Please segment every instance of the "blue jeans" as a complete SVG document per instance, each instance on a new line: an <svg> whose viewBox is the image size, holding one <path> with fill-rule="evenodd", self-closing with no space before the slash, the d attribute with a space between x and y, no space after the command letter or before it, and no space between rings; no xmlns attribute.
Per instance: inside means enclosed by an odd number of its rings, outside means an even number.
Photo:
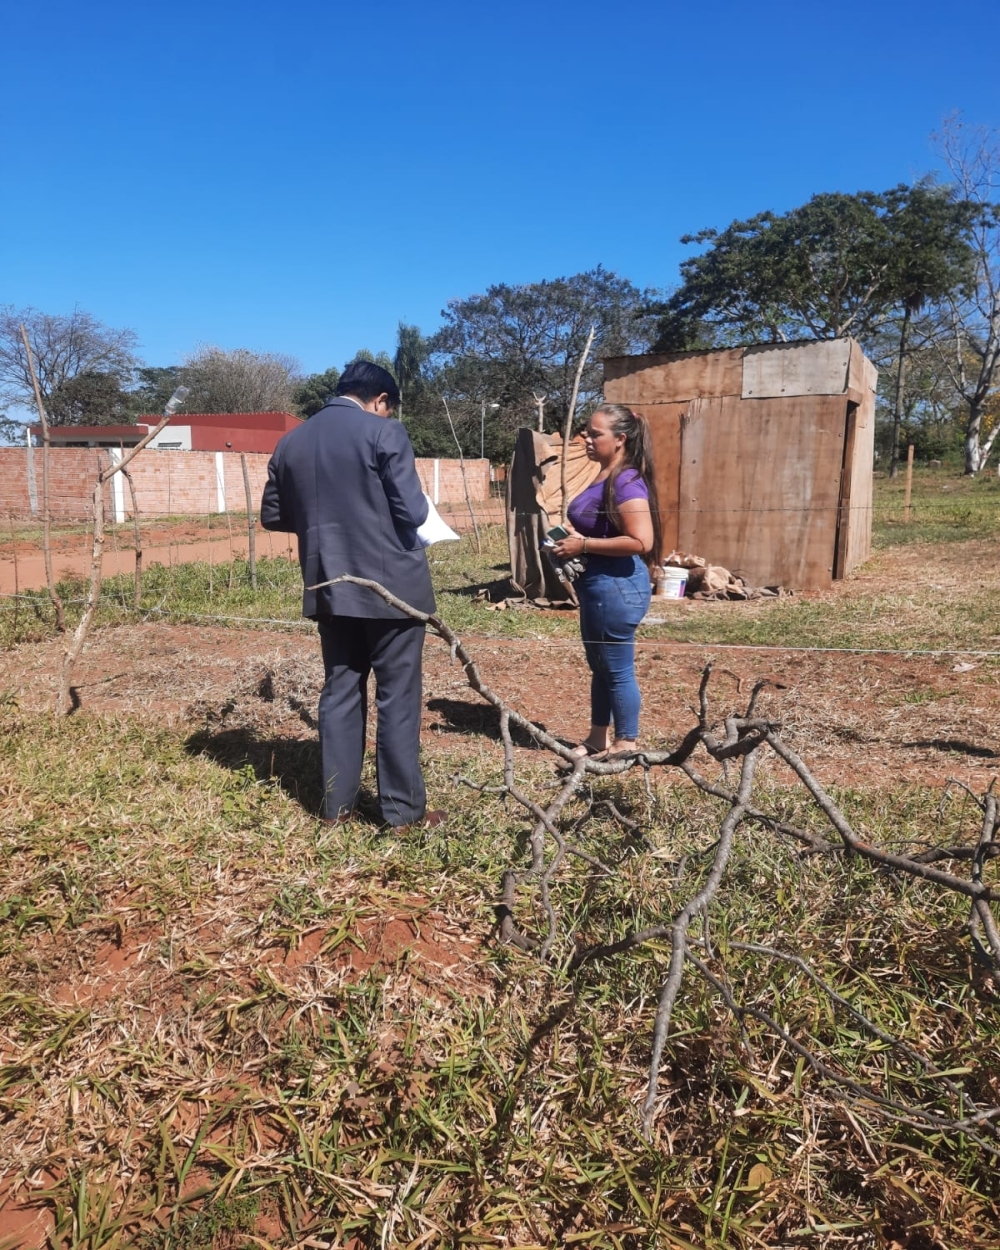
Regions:
<svg viewBox="0 0 1000 1250"><path fill-rule="evenodd" d="M631 740L637 738L641 697L635 675L634 644L636 628L648 610L651 596L650 576L646 564L637 556L612 557L589 555L586 569L575 584L580 605L580 623L585 652L591 672L591 723L597 726L607 726L614 722L616 738Z"/></svg>

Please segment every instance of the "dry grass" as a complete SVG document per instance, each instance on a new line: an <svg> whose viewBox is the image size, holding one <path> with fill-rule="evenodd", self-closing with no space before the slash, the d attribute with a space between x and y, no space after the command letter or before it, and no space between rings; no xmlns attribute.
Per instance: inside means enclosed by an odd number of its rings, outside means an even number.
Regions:
<svg viewBox="0 0 1000 1250"><path fill-rule="evenodd" d="M576 945L670 915L697 888L718 830L719 806L687 785L605 782L607 793L643 827L651 846L644 851L599 817L581 831L582 846L617 869L610 878L590 876L578 861L559 875L554 898L564 925L559 958L549 966L493 942L497 888L502 869L523 853L525 826L496 796L477 796L449 780L457 770L481 782L498 780L497 747L483 735L458 733L426 754L430 788L450 804L445 828L402 841L370 825L320 826L317 747L312 723L316 671L297 654L227 657L228 693L207 689L186 717L159 723L136 695L136 714L56 721L0 698L0 1246L206 1250L210 1247L444 1247L453 1245L984 1250L995 1245L1000 1198L995 1159L970 1139L887 1121L872 1103L849 1099L751 1020L743 1032L706 982L687 980L673 1023L653 1141L638 1130L654 1010L667 956L657 945L567 974ZM951 1116L961 1111L939 1080L929 1079L911 1055L873 1036L794 965L740 949L750 941L808 958L817 973L887 1033L951 1073L959 1088L987 1105L1000 1104L997 1001L972 955L957 900L836 857L804 859L758 830L743 831L717 906L702 938L738 1000L773 1013L832 1068L873 1091ZM828 596L762 605L706 605L652 631L677 630L679 638L996 647L992 486L965 486L961 507L974 510L961 539L944 547L892 542L894 497L884 489L879 541L885 548L858 581ZM298 571L264 565L262 594L243 586L242 567L151 571L147 613L296 618ZM838 794L859 831L883 846L975 838L974 811L954 796L911 782ZM433 566L445 615L463 632L575 635L576 620L530 613L487 614L472 604L476 587L503 577L501 536L479 560L465 541ZM807 757L811 715L835 764L874 750L862 705L841 709L814 688L789 713L790 731ZM952 698L947 678L935 671L919 683L874 672L886 724L900 722L898 737L919 701ZM5 640L45 637L51 630L42 596L4 608ZM808 821L785 776L765 769L758 783L757 805ZM966 713L936 708L935 736L969 737ZM922 533L942 544L966 523L940 508ZM104 621L126 621L128 585L109 582ZM521 776L537 788L550 776L538 754L519 751ZM996 683L989 664L962 681ZM170 700L161 656L156 699ZM974 569L975 594L958 594Z"/></svg>
<svg viewBox="0 0 1000 1250"><path fill-rule="evenodd" d="M40 1203L52 1245L79 1247L367 1246L478 1245L985 1247L995 1243L995 1166L973 1144L884 1122L871 1106L850 1106L772 1038L753 1030L745 1039L709 987L689 981L670 1046L655 1141L641 1139L638 1121L653 1010L665 956L654 948L568 976L491 942L498 875L518 846L524 825L496 799L455 790L450 828L401 843L364 824L321 828L294 792L316 760L297 707L306 673L291 664L262 691L260 665L250 662L222 703L200 707L188 731L82 716L58 723L6 706L0 761L4 994L0 1011L5 1213ZM838 860L799 861L789 849L747 832L710 930L714 951L744 1000L769 1007L828 1061L878 1090L943 1108L941 1093L788 966L738 953L736 941L766 942L809 957L826 978L885 1029L903 1035L985 1101L999 1102L995 999L972 964L955 902ZM715 836L718 809L688 787L662 786L651 801L638 786L610 789L647 830L654 849L639 855L614 826L595 819L583 845L618 864L615 877L599 881L569 870L557 882L569 945L663 916L693 890ZM932 819L942 836L972 836L969 813L914 789L898 796L841 795L872 839L923 838ZM493 745L474 739L427 763L439 793L451 767L492 781L498 768ZM764 776L761 801L798 816L795 796ZM548 770L522 752L524 773L542 785Z"/></svg>

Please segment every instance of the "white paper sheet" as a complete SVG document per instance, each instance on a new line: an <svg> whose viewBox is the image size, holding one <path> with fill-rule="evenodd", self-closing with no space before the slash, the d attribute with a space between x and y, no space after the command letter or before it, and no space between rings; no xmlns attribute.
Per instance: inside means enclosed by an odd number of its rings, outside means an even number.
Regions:
<svg viewBox="0 0 1000 1250"><path fill-rule="evenodd" d="M417 538L423 547L428 547L436 543L444 541L458 541L460 536L449 527L442 519L430 497L425 493L428 505L428 515L426 520L417 530Z"/></svg>

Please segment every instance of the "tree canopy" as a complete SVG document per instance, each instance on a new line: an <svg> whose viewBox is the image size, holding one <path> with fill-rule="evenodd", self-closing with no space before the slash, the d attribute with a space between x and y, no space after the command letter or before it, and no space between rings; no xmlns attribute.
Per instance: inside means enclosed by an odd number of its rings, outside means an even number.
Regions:
<svg viewBox="0 0 1000 1250"><path fill-rule="evenodd" d="M971 208L938 188L920 184L913 187L902 185L886 192L822 193L781 216L768 211L720 230L708 229L681 239L686 243L710 244L704 252L681 263L682 284L664 308L656 349L667 350L688 347L693 336L709 327L719 342L787 341L804 338L871 337L899 308L936 297L962 280L969 254L966 240Z"/></svg>
<svg viewBox="0 0 1000 1250"><path fill-rule="evenodd" d="M237 349L229 350L210 346L201 349L186 360L181 371L181 380L192 392L187 404L187 411L208 413L221 412L289 411L291 407L299 376L298 364L294 359L284 354Z"/></svg>
<svg viewBox="0 0 1000 1250"><path fill-rule="evenodd" d="M137 371L137 385L129 394L128 399L133 420L140 416L160 415L176 388L182 383L180 366L173 365L164 367L142 366Z"/></svg>
<svg viewBox="0 0 1000 1250"><path fill-rule="evenodd" d="M476 431L465 450L477 452L484 403L491 416L486 438L487 454L495 458L507 457L518 425L535 423L535 394L546 395L551 428L559 428L569 405L574 376L592 324L595 328L595 345L581 382L581 409L598 397L602 387L600 357L641 350L648 345L648 296L629 281L600 267L568 277L520 285L496 284L482 294L451 301L442 313L444 324L427 342L430 353L429 394L447 397L460 424Z"/></svg>
<svg viewBox="0 0 1000 1250"><path fill-rule="evenodd" d="M130 394L122 388L119 378L110 372L84 371L61 383L51 394L47 407L47 414L52 426L66 426L131 424L135 418L130 405Z"/></svg>
<svg viewBox="0 0 1000 1250"><path fill-rule="evenodd" d="M132 330L110 328L79 308L68 315L47 314L30 307L20 310L7 306L0 309L0 401L33 408L35 402L28 360L21 334L22 323L30 341L40 393L53 425L103 423L130 419L124 392L131 388L138 366L137 337Z"/></svg>
<svg viewBox="0 0 1000 1250"><path fill-rule="evenodd" d="M294 389L293 400L297 414L307 418L313 416L324 406L329 398L334 395L340 376L340 370L333 366L322 372L308 375Z"/></svg>

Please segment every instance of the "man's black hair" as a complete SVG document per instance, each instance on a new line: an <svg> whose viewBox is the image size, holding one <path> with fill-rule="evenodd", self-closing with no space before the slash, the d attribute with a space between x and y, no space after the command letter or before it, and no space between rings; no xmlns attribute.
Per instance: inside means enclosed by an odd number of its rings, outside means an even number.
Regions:
<svg viewBox="0 0 1000 1250"><path fill-rule="evenodd" d="M367 361L360 360L350 363L340 377L336 390L336 396L350 395L365 403L384 393L388 398L389 405L395 409L400 405L400 394L396 381L390 373L380 366Z"/></svg>

